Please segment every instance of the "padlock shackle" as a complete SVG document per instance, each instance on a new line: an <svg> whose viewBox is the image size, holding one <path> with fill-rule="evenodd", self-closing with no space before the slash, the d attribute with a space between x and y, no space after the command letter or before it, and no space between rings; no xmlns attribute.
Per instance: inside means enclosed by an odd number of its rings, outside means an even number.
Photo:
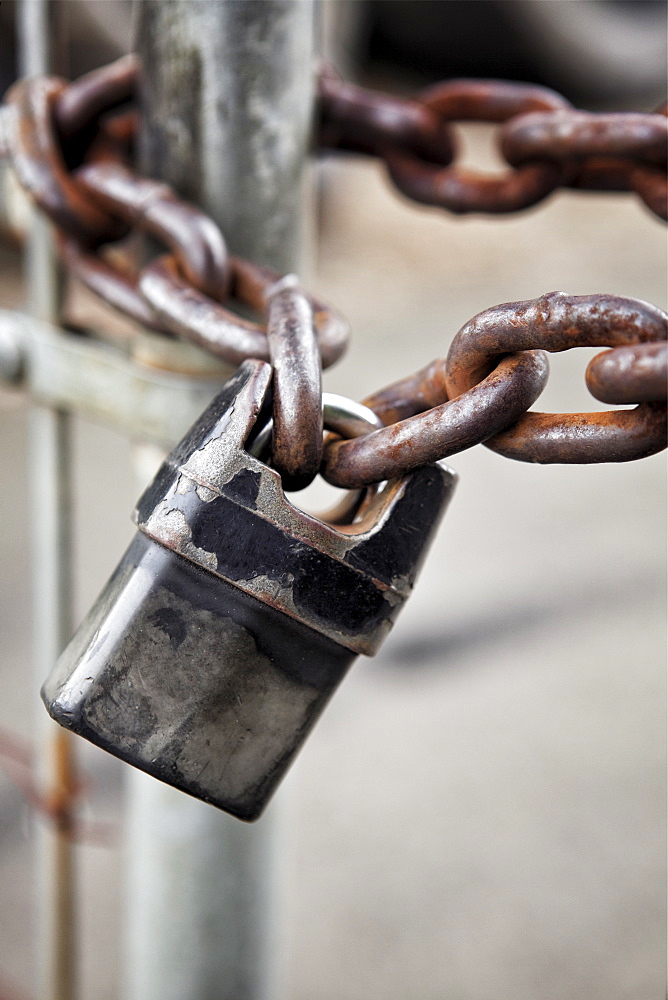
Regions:
<svg viewBox="0 0 668 1000"><path fill-rule="evenodd" d="M324 392L322 396L323 422L325 429L336 433L347 439L363 436L375 430L382 429L384 425L381 419L368 407L338 394ZM264 461L271 445L273 430L273 420L270 416L253 437L251 445L247 445L247 452L257 458Z"/></svg>

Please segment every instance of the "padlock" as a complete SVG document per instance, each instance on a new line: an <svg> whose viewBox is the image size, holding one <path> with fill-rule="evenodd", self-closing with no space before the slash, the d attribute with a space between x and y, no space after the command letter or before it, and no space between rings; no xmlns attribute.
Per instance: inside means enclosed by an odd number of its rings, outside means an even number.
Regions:
<svg viewBox="0 0 668 1000"><path fill-rule="evenodd" d="M352 524L335 526L302 511L285 497L278 473L245 449L270 401L271 367L262 361L246 361L168 458L138 503L134 516L139 529L112 577L59 660L41 693L49 712L57 722L153 776L247 821L258 817L344 674L358 653L375 654L411 590L426 549L453 490L456 475L442 464L427 466L370 491Z"/></svg>

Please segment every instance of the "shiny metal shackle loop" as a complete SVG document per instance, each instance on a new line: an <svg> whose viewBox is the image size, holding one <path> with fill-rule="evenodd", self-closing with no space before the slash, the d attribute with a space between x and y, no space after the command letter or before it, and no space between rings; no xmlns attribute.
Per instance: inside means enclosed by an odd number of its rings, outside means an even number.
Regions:
<svg viewBox="0 0 668 1000"><path fill-rule="evenodd" d="M356 438L380 429L384 426L382 420L369 407L338 394L325 392L322 396L324 428L347 438ZM273 421L270 417L247 449L252 456L262 460L271 444L273 429Z"/></svg>

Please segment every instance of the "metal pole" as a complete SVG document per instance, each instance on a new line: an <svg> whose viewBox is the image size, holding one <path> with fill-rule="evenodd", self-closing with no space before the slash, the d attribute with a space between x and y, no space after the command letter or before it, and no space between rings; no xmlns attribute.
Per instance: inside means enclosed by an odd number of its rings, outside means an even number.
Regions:
<svg viewBox="0 0 668 1000"><path fill-rule="evenodd" d="M43 799L53 809L53 821L48 828L41 822L36 830L37 892L36 907L37 987L39 1000L76 1000L75 858L71 830L77 785L72 738L50 721L39 702L37 717L39 785ZM34 405L30 423L30 474L33 503L33 570L35 691L37 692L71 634L72 617L70 417L65 411ZM47 0L23 0L18 21L22 76L64 71L63 7ZM60 284L50 227L40 214L33 212L27 249L28 311L38 319L57 324L60 317Z"/></svg>
<svg viewBox="0 0 668 1000"><path fill-rule="evenodd" d="M303 186L312 104L314 9L313 0L170 0L143 0L138 11L138 45L143 67L142 168L171 182L183 195L198 203L220 224L232 251L285 271L297 268ZM130 954L128 992L130 1000L257 1000L275 995L276 972L275 811L271 809L255 826L247 826L136 772L130 776L128 936ZM145 450L137 457L143 486L156 458Z"/></svg>

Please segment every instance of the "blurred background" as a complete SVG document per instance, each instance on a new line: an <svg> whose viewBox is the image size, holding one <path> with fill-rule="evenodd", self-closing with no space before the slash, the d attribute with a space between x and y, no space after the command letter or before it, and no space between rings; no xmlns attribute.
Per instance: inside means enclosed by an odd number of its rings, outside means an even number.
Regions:
<svg viewBox="0 0 668 1000"><path fill-rule="evenodd" d="M357 661L279 791L282 955L280 1000L534 1000L552 998L643 1000L665 995L665 457L620 466L536 467L510 462L480 447L450 460L461 480L414 595L378 657ZM574 294L613 292L666 306L666 246L663 228L633 196L563 191L517 216L457 218L409 203L391 189L378 163L334 156L314 167L319 223L307 285L350 318L353 334L348 354L325 378L325 388L357 399L444 354L459 326L485 307L558 289ZM581 0L485 2L332 1L323 7L323 48L346 76L406 94L431 81L461 75L533 80L557 88L581 107L650 110L662 99L666 65L664 3ZM30 747L38 705L30 674L30 518L27 514L27 399L18 391L0 390L0 631L1 747ZM123 764L79 740L78 749L86 777L86 816L104 830L78 848L83 998L120 999L123 896ZM135 498L129 443L104 428L76 422L76 605L79 619L112 570L134 530L129 517ZM28 1000L33 994L33 813L10 768L0 774L0 999ZM70 45L73 76L131 47L131 3L77 1ZM599 409L584 387L584 370L593 350L551 357L552 378L538 406L545 411ZM0 246L0 307L20 308L23 302L21 249L8 236ZM489 126L461 127L467 158L492 169L499 165ZM0 5L2 89L12 81L14 3Z"/></svg>

